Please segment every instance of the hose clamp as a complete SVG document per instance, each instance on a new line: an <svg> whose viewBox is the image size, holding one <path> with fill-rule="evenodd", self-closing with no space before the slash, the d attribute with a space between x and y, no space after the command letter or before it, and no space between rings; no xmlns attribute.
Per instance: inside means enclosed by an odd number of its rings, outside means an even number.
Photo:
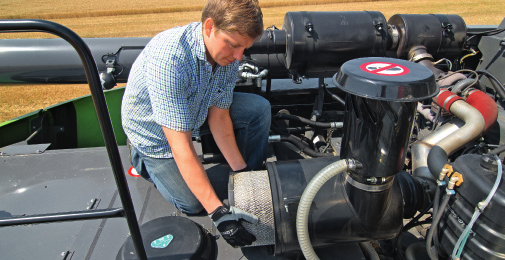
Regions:
<svg viewBox="0 0 505 260"><path fill-rule="evenodd" d="M427 53L423 53L415 55L410 59L410 61L415 62L417 62L424 59L428 59L433 60L433 56L431 54Z"/></svg>
<svg viewBox="0 0 505 260"><path fill-rule="evenodd" d="M343 122L330 122L331 129L332 128L343 128Z"/></svg>
<svg viewBox="0 0 505 260"><path fill-rule="evenodd" d="M399 33L396 27L397 26L392 25L388 25L388 29L392 38L392 43L390 49L391 50L393 50L397 48L399 41Z"/></svg>
<svg viewBox="0 0 505 260"><path fill-rule="evenodd" d="M355 180L349 175L347 175L346 178L346 182L353 186L354 187L364 191L371 192L379 192L387 190L391 188L393 183L393 181L385 182L387 183L377 185L373 185L361 183Z"/></svg>
<svg viewBox="0 0 505 260"><path fill-rule="evenodd" d="M268 141L268 143L272 143L281 142L281 136L279 135L271 135L273 136L269 136Z"/></svg>

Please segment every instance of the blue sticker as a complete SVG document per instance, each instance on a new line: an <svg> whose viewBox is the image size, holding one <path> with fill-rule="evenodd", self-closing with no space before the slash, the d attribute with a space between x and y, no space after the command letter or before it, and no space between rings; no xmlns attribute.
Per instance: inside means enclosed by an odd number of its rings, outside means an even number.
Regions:
<svg viewBox="0 0 505 260"><path fill-rule="evenodd" d="M169 234L155 240L151 242L151 247L154 248L166 248L170 243L173 239L173 236L170 234Z"/></svg>

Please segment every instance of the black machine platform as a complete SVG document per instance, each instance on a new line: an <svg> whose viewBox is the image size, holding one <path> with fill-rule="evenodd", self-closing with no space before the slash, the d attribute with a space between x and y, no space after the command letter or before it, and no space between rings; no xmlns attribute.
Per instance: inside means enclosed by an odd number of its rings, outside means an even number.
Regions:
<svg viewBox="0 0 505 260"><path fill-rule="evenodd" d="M8 217L71 211L80 211L88 209L104 209L121 207L112 172L105 148L86 148L84 149L53 150L38 154L1 157L0 176L1 204L0 217ZM2 259L114 259L116 255L128 236L128 228L124 218L117 218L59 223L40 224L0 228L0 249ZM168 216L184 215L164 199L152 184L142 178L127 175L127 178L139 225L159 217ZM191 219L216 234L215 228L207 216L199 216ZM241 250L230 248L230 250L222 250L223 258L238 259L243 256ZM127 146L119 147L126 174L130 168ZM218 239L219 248L227 246L223 239ZM216 165L207 165L210 168L220 167ZM211 169L210 172L219 172Z"/></svg>
<svg viewBox="0 0 505 260"><path fill-rule="evenodd" d="M83 211L91 209L109 209L121 207L120 201L105 147L59 150L48 150L41 153L0 157L0 218L72 211ZM10 226L0 228L0 259L115 259L130 234L125 218L109 218L103 219ZM217 259L285 259L281 257L272 255L268 246L244 248L232 248L219 235L211 220L206 216L195 216L187 217L164 199L151 182L139 177L135 177L129 174L130 163L128 157L128 148L120 145L119 149L138 221L140 225L161 217L172 216L186 217L198 224L216 238L217 248ZM227 190L229 167L224 164L205 164L208 175L220 198L227 199ZM358 251L349 249L349 245L345 245L338 253Z"/></svg>

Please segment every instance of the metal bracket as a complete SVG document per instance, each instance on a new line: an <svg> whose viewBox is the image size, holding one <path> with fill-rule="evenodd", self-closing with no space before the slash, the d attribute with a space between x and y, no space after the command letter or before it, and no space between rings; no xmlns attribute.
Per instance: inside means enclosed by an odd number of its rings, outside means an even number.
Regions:
<svg viewBox="0 0 505 260"><path fill-rule="evenodd" d="M30 145L25 143L23 144L16 144L8 146L2 151L0 151L0 156L9 156L18 155L35 154L39 154L44 153L51 144L50 143L40 144L36 144Z"/></svg>
<svg viewBox="0 0 505 260"><path fill-rule="evenodd" d="M312 33L314 29L314 25L310 22L308 22L305 26L305 27L307 31L307 32Z"/></svg>

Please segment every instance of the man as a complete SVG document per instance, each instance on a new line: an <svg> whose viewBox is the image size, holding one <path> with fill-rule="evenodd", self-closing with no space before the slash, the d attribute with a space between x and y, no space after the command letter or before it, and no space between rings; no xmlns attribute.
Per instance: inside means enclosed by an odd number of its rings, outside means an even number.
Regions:
<svg viewBox="0 0 505 260"><path fill-rule="evenodd" d="M162 32L150 41L132 66L122 103L122 121L125 132L132 145L131 154L132 164L141 175L152 180L162 195L185 214L197 214L205 210L212 219L224 238L233 246L242 246L250 244L255 240L254 236L245 230L240 223L241 218L253 223L259 221L255 216L234 207L229 208L221 202L213 188L192 143L192 137L210 133L233 171L241 171L261 168L265 159L270 125L270 104L258 95L243 93L232 93L238 73L238 65L245 49L251 46L256 39L260 38L263 31L262 13L257 0L209 0L202 13L202 21Z"/></svg>

